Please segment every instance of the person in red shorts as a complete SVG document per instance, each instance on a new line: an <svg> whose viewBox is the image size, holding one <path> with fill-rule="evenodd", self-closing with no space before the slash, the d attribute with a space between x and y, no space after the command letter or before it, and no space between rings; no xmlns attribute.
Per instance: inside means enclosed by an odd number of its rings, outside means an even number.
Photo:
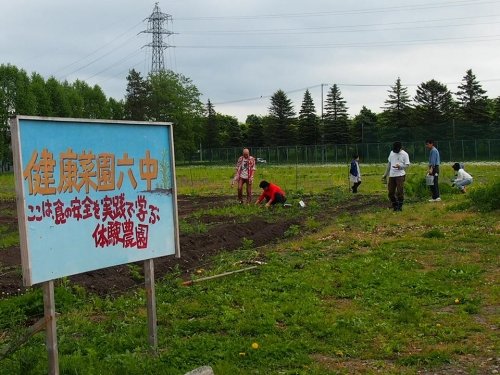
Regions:
<svg viewBox="0 0 500 375"><path fill-rule="evenodd" d="M280 187L264 180L260 182L259 187L263 189L262 193L255 203L258 206L265 198L266 202L266 207L270 207L272 205L278 204L278 203L282 204L286 202L286 198L285 193Z"/></svg>

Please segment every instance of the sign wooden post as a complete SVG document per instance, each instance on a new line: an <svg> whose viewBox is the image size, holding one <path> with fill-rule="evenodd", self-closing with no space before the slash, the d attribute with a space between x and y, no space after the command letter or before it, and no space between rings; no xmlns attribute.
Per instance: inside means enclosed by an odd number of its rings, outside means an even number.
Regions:
<svg viewBox="0 0 500 375"><path fill-rule="evenodd" d="M46 346L48 354L49 375L59 375L58 346L57 342L56 321L55 307L54 288L54 284L53 280L43 282L43 290L44 312L46 324Z"/></svg>
<svg viewBox="0 0 500 375"><path fill-rule="evenodd" d="M147 317L148 317L148 333L149 343L154 352L156 351L158 346L157 329L157 322L156 305L155 290L154 263L153 259L144 260L145 287L146 291Z"/></svg>

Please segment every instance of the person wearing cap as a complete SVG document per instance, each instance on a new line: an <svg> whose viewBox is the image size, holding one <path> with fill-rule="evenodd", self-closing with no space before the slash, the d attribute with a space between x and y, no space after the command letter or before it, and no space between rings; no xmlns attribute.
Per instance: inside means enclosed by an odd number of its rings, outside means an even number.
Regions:
<svg viewBox="0 0 500 375"><path fill-rule="evenodd" d="M465 193L466 191L466 185L470 185L473 181L473 177L468 173L463 168L460 163L454 163L452 166L456 173L456 177L452 182L452 186L454 186L458 188L461 193Z"/></svg>
<svg viewBox="0 0 500 375"><path fill-rule="evenodd" d="M430 189L432 194L432 198L428 201L433 202L437 202L441 201L439 189L439 176L440 156L439 152L434 145L434 141L430 139L425 141L426 147L430 150L429 157L429 165L428 174L434 177L433 185L430 185Z"/></svg>
<svg viewBox="0 0 500 375"><path fill-rule="evenodd" d="M404 186L406 171L410 164L409 156L402 148L402 143L398 141L394 142L392 150L389 155L387 168L388 170L388 196L392 204L393 211L402 211L404 200Z"/></svg>
<svg viewBox="0 0 500 375"><path fill-rule="evenodd" d="M284 191L277 185L264 180L260 182L259 187L263 189L262 193L255 203L258 206L265 198L266 202L266 207L268 208L272 205L279 204L277 203L284 204L286 201L286 196Z"/></svg>
<svg viewBox="0 0 500 375"><path fill-rule="evenodd" d="M238 199L239 203L243 203L243 185L246 184L246 203L250 204L252 200L252 186L254 175L256 168L256 163L254 157L250 156L249 148L244 148L242 154L239 158L236 165L235 174L231 184L232 187L236 181L237 185L237 189Z"/></svg>

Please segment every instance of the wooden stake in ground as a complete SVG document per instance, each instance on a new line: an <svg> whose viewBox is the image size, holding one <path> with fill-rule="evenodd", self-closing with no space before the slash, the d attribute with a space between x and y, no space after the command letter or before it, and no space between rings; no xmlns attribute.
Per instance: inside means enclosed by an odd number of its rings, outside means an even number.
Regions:
<svg viewBox="0 0 500 375"><path fill-rule="evenodd" d="M216 275L206 277L193 280L186 281L182 283L182 285L189 286L202 281L218 278L237 273L257 268L259 266L252 266L246 268L233 271L231 271Z"/></svg>

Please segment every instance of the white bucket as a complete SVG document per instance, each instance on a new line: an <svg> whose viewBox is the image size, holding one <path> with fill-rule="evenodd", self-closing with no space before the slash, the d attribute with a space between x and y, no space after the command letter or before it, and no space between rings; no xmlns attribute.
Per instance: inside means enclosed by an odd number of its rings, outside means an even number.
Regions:
<svg viewBox="0 0 500 375"><path fill-rule="evenodd" d="M429 186L433 186L434 184L434 176L432 175L426 175L426 185Z"/></svg>

